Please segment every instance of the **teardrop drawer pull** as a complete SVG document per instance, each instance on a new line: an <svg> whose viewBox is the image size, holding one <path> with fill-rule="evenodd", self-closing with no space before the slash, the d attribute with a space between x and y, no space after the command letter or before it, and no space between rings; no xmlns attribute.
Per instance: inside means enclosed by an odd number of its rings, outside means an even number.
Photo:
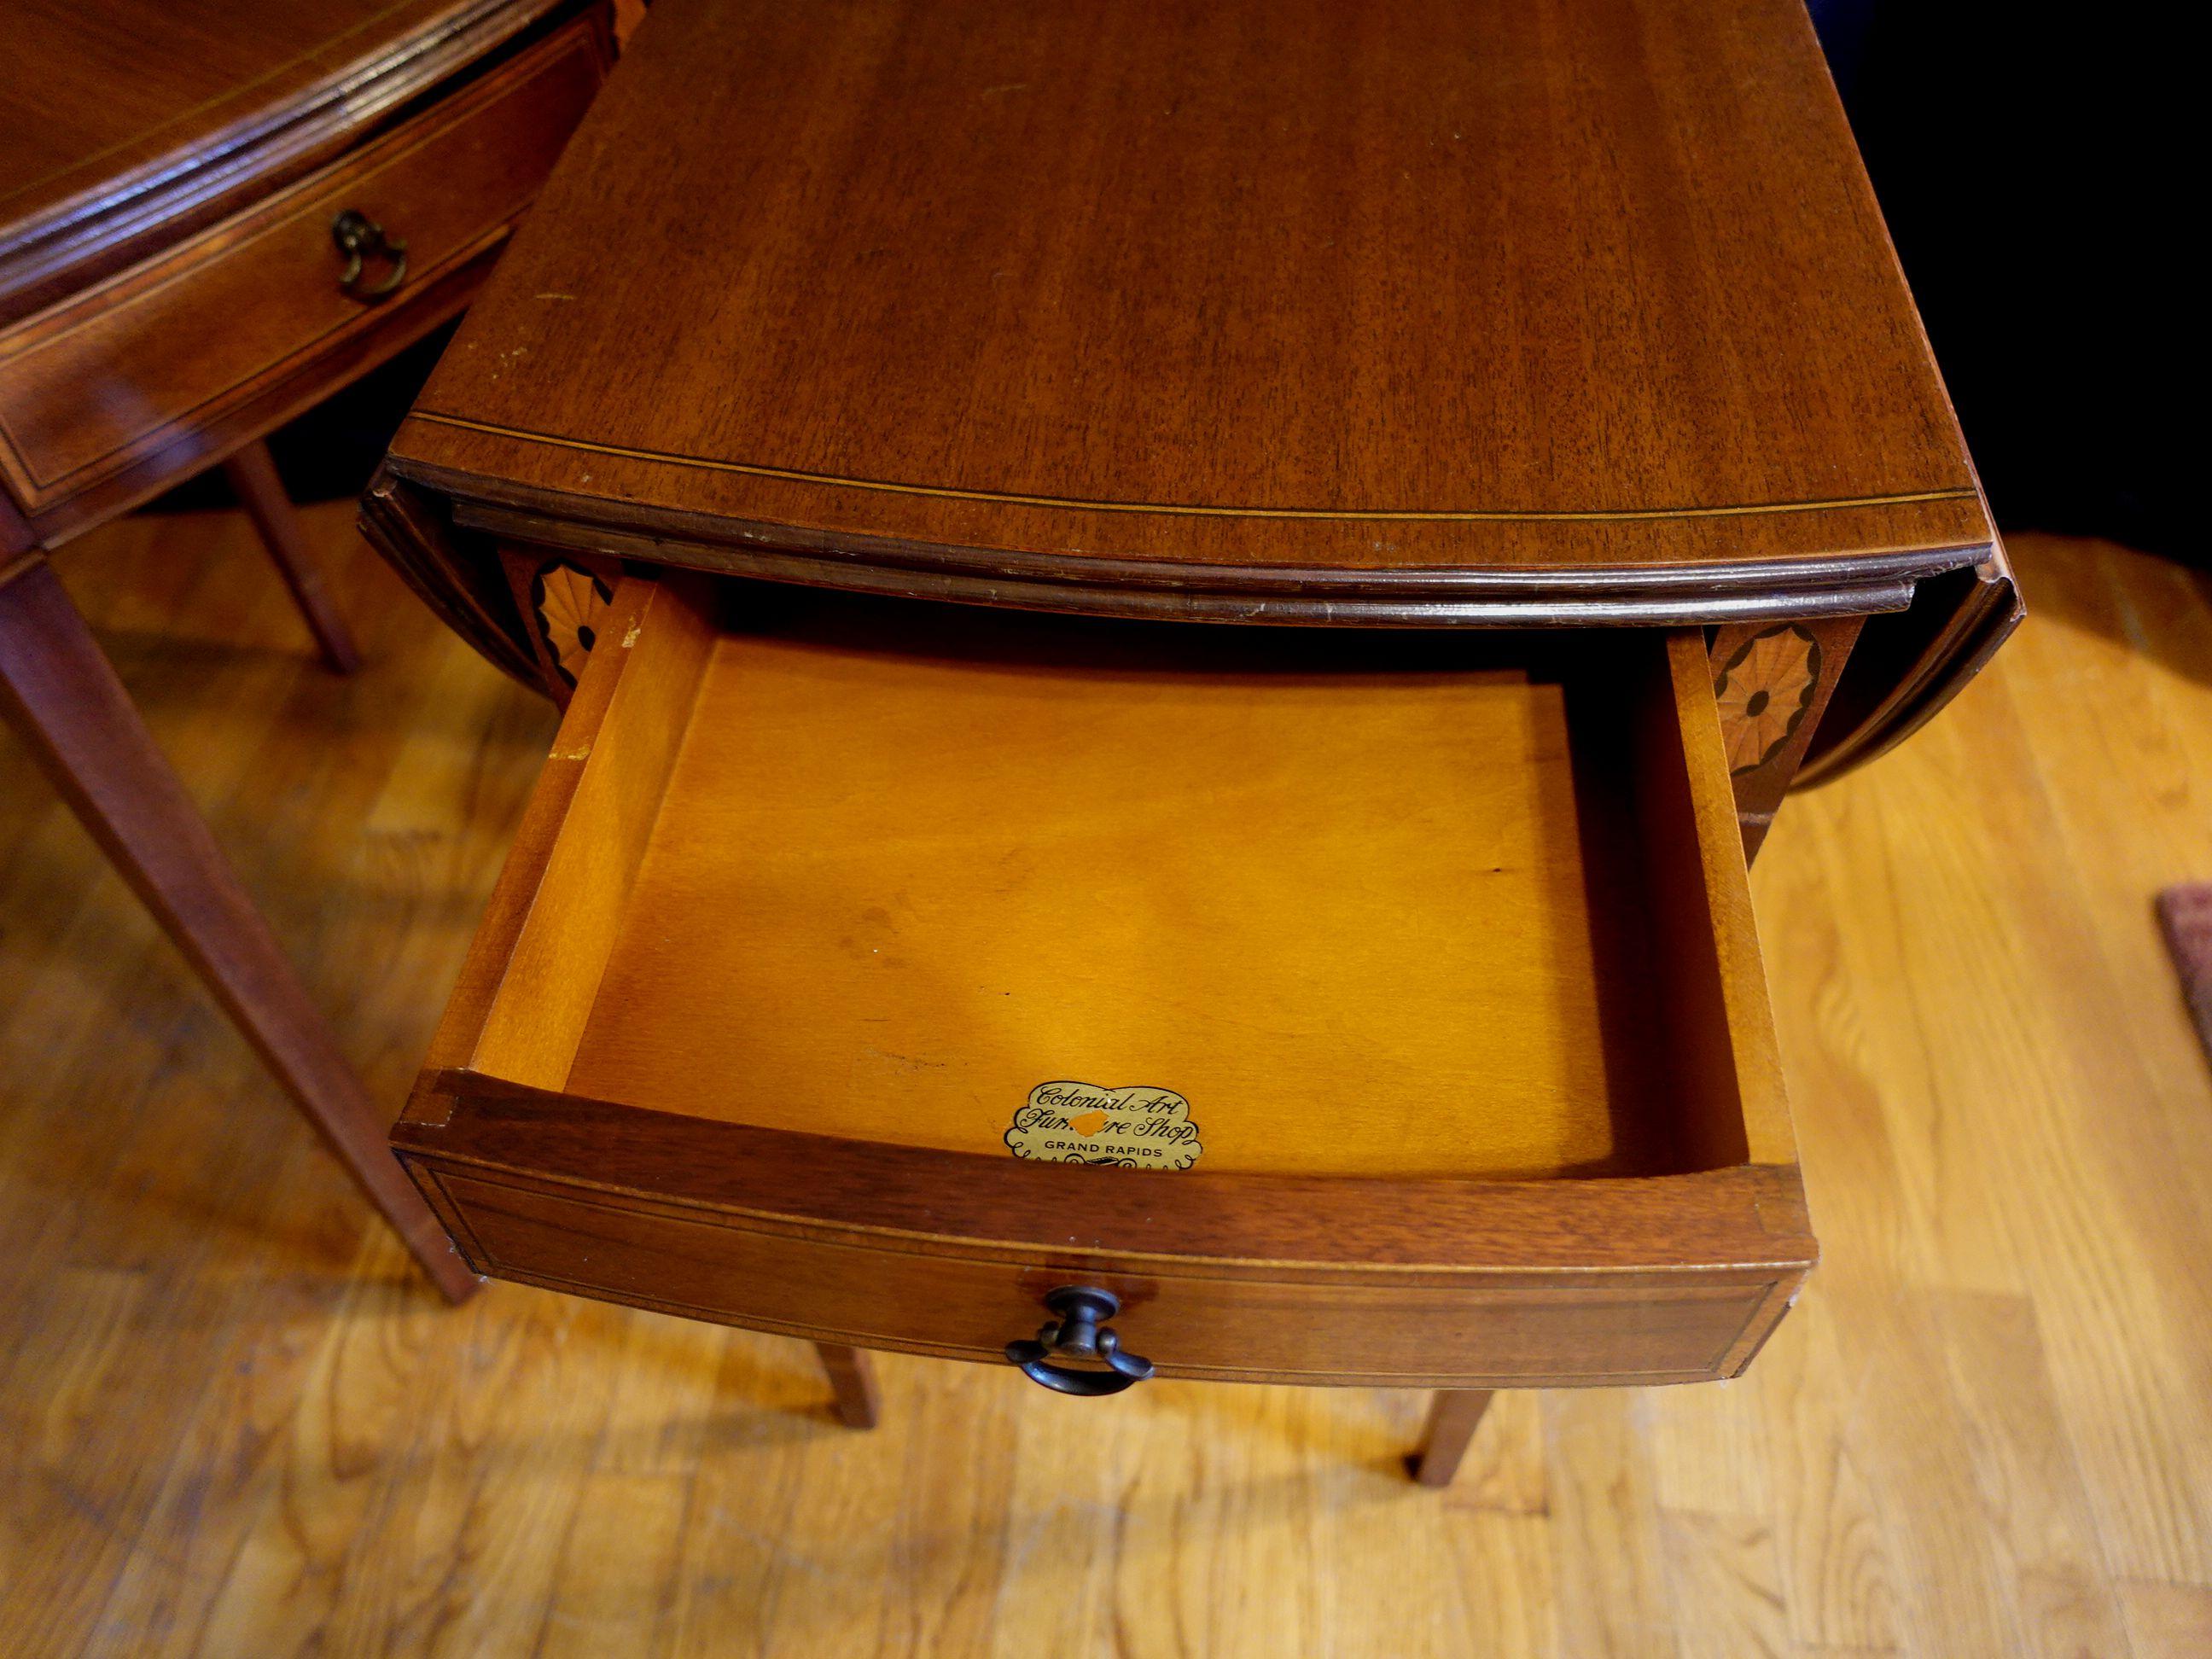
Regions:
<svg viewBox="0 0 2212 1659"><path fill-rule="evenodd" d="M1039 1384L1065 1394L1090 1397L1115 1395L1154 1375L1153 1363L1121 1350L1118 1335L1106 1322L1119 1312L1119 1299L1109 1291L1091 1287L1071 1286L1054 1290L1044 1297L1046 1307L1059 1317L1041 1328L1036 1340L1011 1341L1005 1349L1008 1359ZM1106 1371L1067 1369L1048 1363L1053 1355L1103 1361Z"/></svg>

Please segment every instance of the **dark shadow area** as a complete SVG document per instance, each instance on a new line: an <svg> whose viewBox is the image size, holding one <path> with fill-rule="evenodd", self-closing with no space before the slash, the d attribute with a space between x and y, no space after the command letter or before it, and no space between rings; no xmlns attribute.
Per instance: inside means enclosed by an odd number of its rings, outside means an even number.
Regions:
<svg viewBox="0 0 2212 1659"><path fill-rule="evenodd" d="M2100 536L2202 563L2206 546L2183 501L2184 435L2200 423L2188 386L2201 304L2184 286L2182 244L2197 191L2182 185L2182 112L2191 107L2177 31L2187 11L2157 7L1985 7L1947 0L1811 0L1811 9L1893 236L2001 528Z"/></svg>

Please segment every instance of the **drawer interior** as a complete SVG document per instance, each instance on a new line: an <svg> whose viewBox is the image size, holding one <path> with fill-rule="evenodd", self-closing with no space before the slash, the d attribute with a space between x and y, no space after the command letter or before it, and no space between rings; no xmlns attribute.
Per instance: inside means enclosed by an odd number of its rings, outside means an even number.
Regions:
<svg viewBox="0 0 2212 1659"><path fill-rule="evenodd" d="M1792 1158L1701 638L1637 631L1540 638L1103 622L670 577L624 581L568 714L434 1063L580 1099L849 1139L1012 1157L1119 1162L1221 1173L1517 1179L1668 1175ZM1165 1119L1155 1141L1124 1137L1133 1111Z"/></svg>

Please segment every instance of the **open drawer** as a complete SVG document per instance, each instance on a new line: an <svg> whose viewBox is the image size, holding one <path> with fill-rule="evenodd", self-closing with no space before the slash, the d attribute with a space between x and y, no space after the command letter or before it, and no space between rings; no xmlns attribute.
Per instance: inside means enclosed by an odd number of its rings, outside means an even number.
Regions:
<svg viewBox="0 0 2212 1659"><path fill-rule="evenodd" d="M666 573L617 588L394 1147L481 1273L829 1342L992 1360L1039 1325L1048 1292L1079 1284L1114 1293L1121 1340L1169 1375L1239 1380L1461 1387L1690 1381L1737 1372L1776 1322L1813 1259L1703 642L1695 634L1427 635L1105 622L764 587Z"/></svg>

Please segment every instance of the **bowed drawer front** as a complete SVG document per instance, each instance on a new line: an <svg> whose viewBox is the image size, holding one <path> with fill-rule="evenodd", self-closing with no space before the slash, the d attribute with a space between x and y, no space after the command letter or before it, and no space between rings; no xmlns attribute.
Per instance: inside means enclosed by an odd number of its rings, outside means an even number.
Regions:
<svg viewBox="0 0 2212 1659"><path fill-rule="evenodd" d="M49 533L63 533L177 476L180 445L222 453L233 420L254 431L326 392L348 352L372 352L379 336L421 331L461 305L551 167L605 73L605 25L596 13L569 23L375 142L88 290L0 331L0 463L10 490ZM376 229L352 283L333 228L347 214Z"/></svg>
<svg viewBox="0 0 2212 1659"><path fill-rule="evenodd" d="M395 1147L480 1272L817 1340L985 1360L1037 1328L1052 1291L1089 1285L1117 1297L1120 1339L1173 1376L1449 1387L1686 1381L1731 1375L1748 1362L1813 1261L1703 639L1693 634L1415 635L1108 623L775 589L670 574L625 579L596 610L575 694Z"/></svg>

